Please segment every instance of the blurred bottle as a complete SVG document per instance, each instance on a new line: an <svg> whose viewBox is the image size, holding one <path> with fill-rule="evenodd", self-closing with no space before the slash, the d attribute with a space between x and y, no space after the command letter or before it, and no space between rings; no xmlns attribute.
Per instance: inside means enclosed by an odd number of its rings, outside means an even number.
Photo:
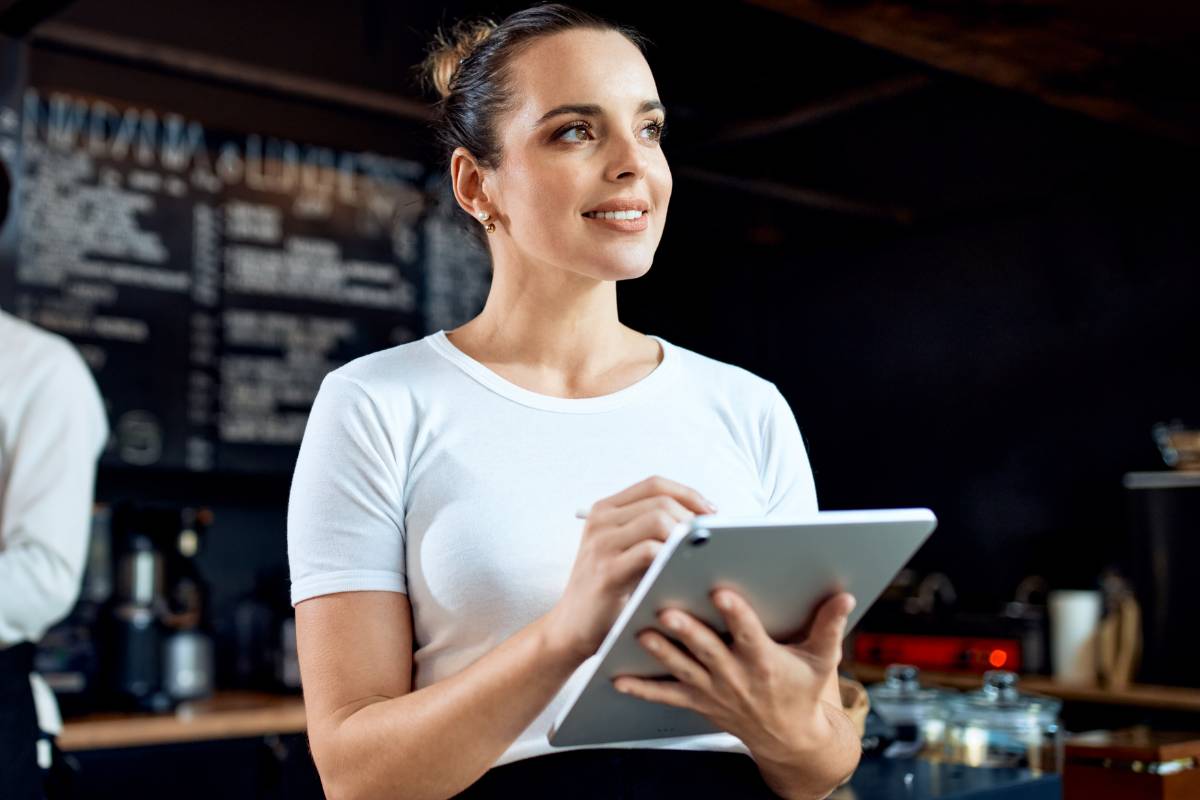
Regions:
<svg viewBox="0 0 1200 800"><path fill-rule="evenodd" d="M195 558L200 549L204 531L212 522L212 512L206 509L184 508L180 516L181 526L168 560L167 616L163 619L167 630L162 653L164 690L174 703L210 696L214 689L214 666L213 639L208 623L209 587L198 569Z"/></svg>

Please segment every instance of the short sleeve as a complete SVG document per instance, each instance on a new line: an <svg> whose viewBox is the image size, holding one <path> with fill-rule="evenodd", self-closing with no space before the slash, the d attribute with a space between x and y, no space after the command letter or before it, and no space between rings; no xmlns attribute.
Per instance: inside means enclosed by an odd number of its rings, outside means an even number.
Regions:
<svg viewBox="0 0 1200 800"><path fill-rule="evenodd" d="M766 516L802 516L816 512L818 508L815 486L805 444L791 408L776 386L771 384L772 398L762 425L762 462L760 466L762 485L768 498Z"/></svg>
<svg viewBox="0 0 1200 800"><path fill-rule="evenodd" d="M287 533L292 605L319 595L341 592L374 590L407 593L403 493L407 457L397 443L403 440L405 421L395 419L395 410L386 415L358 381L334 372L326 376L319 390L306 425L290 489L287 517Z"/></svg>

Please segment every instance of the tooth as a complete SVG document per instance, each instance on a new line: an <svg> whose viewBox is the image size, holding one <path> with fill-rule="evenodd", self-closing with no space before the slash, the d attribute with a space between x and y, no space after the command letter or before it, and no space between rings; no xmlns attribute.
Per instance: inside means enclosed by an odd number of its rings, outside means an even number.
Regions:
<svg viewBox="0 0 1200 800"><path fill-rule="evenodd" d="M600 212L595 211L591 212L585 212L584 216L592 218L621 220L630 219L638 219L647 212L632 209L628 210Z"/></svg>

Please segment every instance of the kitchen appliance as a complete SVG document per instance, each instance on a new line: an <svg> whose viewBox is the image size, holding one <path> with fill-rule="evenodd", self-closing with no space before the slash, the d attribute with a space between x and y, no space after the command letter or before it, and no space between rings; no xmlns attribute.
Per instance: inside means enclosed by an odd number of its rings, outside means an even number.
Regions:
<svg viewBox="0 0 1200 800"><path fill-rule="evenodd" d="M121 708L161 711L170 707L170 700L163 690L161 655L164 630L161 620L166 610L162 594L163 570L161 557L149 535L138 526L125 533L124 552L119 556L115 592L99 622L100 638L101 686L109 705Z"/></svg>
<svg viewBox="0 0 1200 800"><path fill-rule="evenodd" d="M157 505L144 505L123 501L113 506L111 522L112 548L116 565L114 589L97 622L97 646L101 694L107 707L157 711L168 710L181 701L206 696L213 688L213 642L205 627L207 588L194 562L203 530L212 521L210 511Z"/></svg>
<svg viewBox="0 0 1200 800"><path fill-rule="evenodd" d="M895 663L909 664L919 668L937 671L981 674L989 670L1002 669L1027 673L1048 672L1048 638L1044 600L1035 596L1045 594L1045 582L1038 576L1029 576L1018 585L1013 599L996 613L969 612L956 609L956 595L946 576L934 572L917 581L913 575L906 576L903 585L893 584L880 602L865 617L852 637L850 652L855 662L880 666Z"/></svg>

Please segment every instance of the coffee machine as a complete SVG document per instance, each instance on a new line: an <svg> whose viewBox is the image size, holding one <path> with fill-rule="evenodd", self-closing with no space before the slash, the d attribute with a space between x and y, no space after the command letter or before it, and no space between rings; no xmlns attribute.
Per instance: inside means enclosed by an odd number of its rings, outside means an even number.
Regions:
<svg viewBox="0 0 1200 800"><path fill-rule="evenodd" d="M99 670L99 691L105 706L123 709L161 711L174 707L179 702L204 696L212 692L212 640L205 629L207 588L194 563L202 532L212 520L208 510L144 505L123 502L112 507L111 531L114 568L113 593L98 616L96 642Z"/></svg>

